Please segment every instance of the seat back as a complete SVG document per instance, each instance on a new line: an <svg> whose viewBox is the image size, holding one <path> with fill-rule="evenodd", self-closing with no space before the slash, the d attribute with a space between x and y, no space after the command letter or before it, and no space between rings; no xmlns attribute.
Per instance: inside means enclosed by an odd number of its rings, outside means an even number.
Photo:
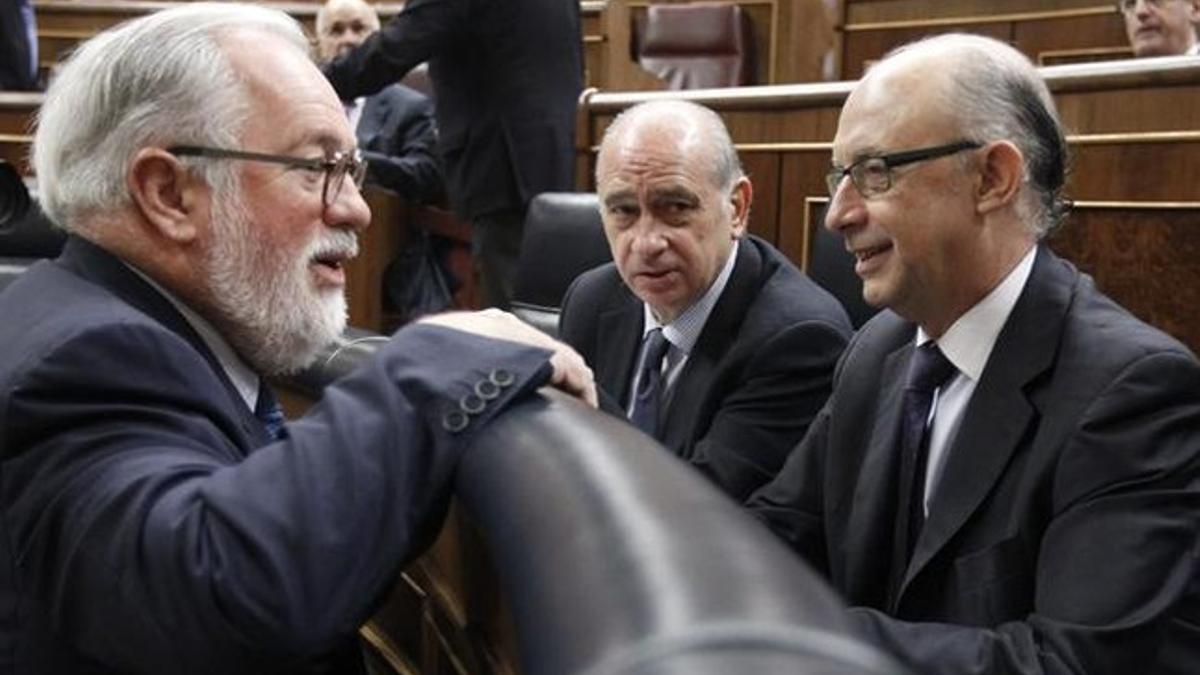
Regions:
<svg viewBox="0 0 1200 675"><path fill-rule="evenodd" d="M611 252L604 234L597 196L593 193L543 193L533 199L528 210L512 304L513 313L528 323L553 336L557 336L558 317L563 297L567 289L579 274L612 260Z"/></svg>
<svg viewBox="0 0 1200 675"><path fill-rule="evenodd" d="M749 19L738 5L717 3L693 3L689 4L650 4L644 20L636 29L637 60L641 67L666 81L672 90L750 85L755 83L754 44Z"/></svg>
<svg viewBox="0 0 1200 675"><path fill-rule="evenodd" d="M810 254L806 271L811 278L836 298L843 306L856 330L877 313L878 309L867 304L862 298L862 282L854 270L854 258L845 248L843 238L818 225L811 232ZM817 222L824 221L822 216Z"/></svg>
<svg viewBox="0 0 1200 675"><path fill-rule="evenodd" d="M28 266L40 259L56 257L61 250L66 238L65 232L53 226L36 203L30 196L23 179L12 166L0 160L0 291L21 275Z"/></svg>

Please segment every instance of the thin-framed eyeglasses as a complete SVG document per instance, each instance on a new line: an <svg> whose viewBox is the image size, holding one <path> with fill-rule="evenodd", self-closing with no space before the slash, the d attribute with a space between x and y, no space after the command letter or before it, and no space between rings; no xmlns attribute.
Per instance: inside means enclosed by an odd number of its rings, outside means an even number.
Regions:
<svg viewBox="0 0 1200 675"><path fill-rule="evenodd" d="M337 151L327 158L306 158L201 146L179 145L168 148L167 151L177 156L193 156L214 159L227 159L273 163L324 173L324 181L322 187L322 205L326 210L335 201L340 193L346 177L350 176L356 187L361 188L365 178L368 163L357 148L348 152Z"/></svg>
<svg viewBox="0 0 1200 675"><path fill-rule="evenodd" d="M861 158L845 168L835 165L826 174L827 187L831 197L835 195L844 177L849 176L854 186L865 199L885 192L891 188L893 181L893 168L952 155L963 151L983 147L980 142L965 140L960 140L951 143Z"/></svg>
<svg viewBox="0 0 1200 675"><path fill-rule="evenodd" d="M1126 14L1134 12L1139 0L1119 0L1115 3L1119 11ZM1172 0L1141 0L1148 7L1156 9L1160 8Z"/></svg>

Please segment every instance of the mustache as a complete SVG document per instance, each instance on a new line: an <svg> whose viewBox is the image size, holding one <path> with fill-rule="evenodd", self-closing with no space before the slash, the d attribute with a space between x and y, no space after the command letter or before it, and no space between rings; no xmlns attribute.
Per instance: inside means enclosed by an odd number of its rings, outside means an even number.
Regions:
<svg viewBox="0 0 1200 675"><path fill-rule="evenodd" d="M334 230L323 233L307 246L304 257L306 261L318 258L327 258L332 257L348 259L356 257L359 253L358 237L354 232L346 230Z"/></svg>

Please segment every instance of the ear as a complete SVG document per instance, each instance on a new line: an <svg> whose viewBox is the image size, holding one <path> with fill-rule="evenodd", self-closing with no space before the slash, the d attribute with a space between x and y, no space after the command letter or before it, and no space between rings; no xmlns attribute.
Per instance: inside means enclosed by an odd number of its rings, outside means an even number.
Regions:
<svg viewBox="0 0 1200 675"><path fill-rule="evenodd" d="M753 196L752 184L748 177L742 176L736 181L728 197L732 208L732 239L741 238L747 230L749 214Z"/></svg>
<svg viewBox="0 0 1200 675"><path fill-rule="evenodd" d="M982 215L1015 202L1024 181L1024 158L1019 149L1009 141L998 141L989 144L984 148L979 182L976 197L976 209Z"/></svg>
<svg viewBox="0 0 1200 675"><path fill-rule="evenodd" d="M181 244L191 243L197 236L197 224L200 213L205 212L209 189L202 179L190 173L176 157L162 149L147 147L137 151L127 175L127 186L136 209L140 212L147 224L161 236Z"/></svg>

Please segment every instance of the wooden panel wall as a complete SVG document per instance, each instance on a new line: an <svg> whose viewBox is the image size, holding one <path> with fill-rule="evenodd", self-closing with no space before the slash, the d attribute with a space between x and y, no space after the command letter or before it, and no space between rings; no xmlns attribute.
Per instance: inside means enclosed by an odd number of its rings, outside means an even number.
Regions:
<svg viewBox="0 0 1200 675"><path fill-rule="evenodd" d="M1118 297L1129 274L1145 275L1147 283L1162 276L1183 287L1200 289L1200 267L1177 254L1200 246L1200 110L1200 60L1181 57L1172 59L1081 64L1042 69L1055 96L1074 157L1067 193L1083 206L1054 245L1095 275L1103 289L1111 283ZM805 220L812 201L827 197L823 181L840 107L853 83L831 83L672 93L715 108L725 120L756 188L750 230L772 241L803 268L809 232ZM638 102L668 96L663 92L593 93L582 103L586 114L580 125L578 188L594 190L592 175L595 148L604 130L618 112ZM1186 341L1195 350L1200 352L1200 315L1195 312L1195 297L1179 292L1145 293L1120 296L1136 314ZM1124 267L1116 262L1129 254L1119 249L1117 241L1168 249L1146 251L1137 268ZM1110 231L1087 249L1076 254L1076 248L1096 230ZM1143 227L1155 234L1129 235L1130 227Z"/></svg>
<svg viewBox="0 0 1200 675"><path fill-rule="evenodd" d="M1035 61L1047 65L1079 61L1124 58L1130 55L1122 20L1113 3L1102 0L937 0L846 0L844 17L840 29L842 36L841 69L842 79L856 79L861 76L865 65L877 60L894 47L928 35L956 31L984 34L1009 42Z"/></svg>

